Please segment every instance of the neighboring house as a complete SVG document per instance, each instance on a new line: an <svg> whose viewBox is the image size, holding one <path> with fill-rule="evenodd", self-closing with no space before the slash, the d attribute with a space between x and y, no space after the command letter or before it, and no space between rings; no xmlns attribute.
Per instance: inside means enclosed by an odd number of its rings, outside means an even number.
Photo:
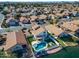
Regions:
<svg viewBox="0 0 79 59"><path fill-rule="evenodd" d="M37 16L30 16L31 20L30 21L34 22L37 18Z"/></svg>
<svg viewBox="0 0 79 59"><path fill-rule="evenodd" d="M41 14L43 15L38 15L38 19L36 20L37 24L41 24L39 25L45 24L45 20L47 19L47 15Z"/></svg>
<svg viewBox="0 0 79 59"><path fill-rule="evenodd" d="M31 25L30 18L27 18L23 16L21 17L20 18L20 25L25 28L29 28L27 29L31 28Z"/></svg>
<svg viewBox="0 0 79 59"><path fill-rule="evenodd" d="M72 22L65 22L60 26L66 29L67 31L67 29L73 32L74 32L79 29L79 27L76 25L77 23L76 24Z"/></svg>
<svg viewBox="0 0 79 59"><path fill-rule="evenodd" d="M4 18L5 16L2 14L0 14L0 29L2 24L4 20Z"/></svg>
<svg viewBox="0 0 79 59"><path fill-rule="evenodd" d="M19 21L15 19L10 19L8 23L6 24L10 27L19 26Z"/></svg>
<svg viewBox="0 0 79 59"><path fill-rule="evenodd" d="M34 36L36 39L43 39L47 36L47 32L45 31L46 30L41 27L37 25L34 25L32 28L31 32Z"/></svg>
<svg viewBox="0 0 79 59"><path fill-rule="evenodd" d="M13 52L18 50L22 50L22 49L27 47L27 43L23 33L22 31L17 31L19 32L8 32L7 34L7 38L6 43L4 47L5 52L6 51L10 51Z"/></svg>
<svg viewBox="0 0 79 59"><path fill-rule="evenodd" d="M41 15L39 15L38 18L40 20L46 20L47 16L43 14Z"/></svg>
<svg viewBox="0 0 79 59"><path fill-rule="evenodd" d="M19 19L21 23L23 20L27 20L25 16L21 16Z"/></svg>
<svg viewBox="0 0 79 59"><path fill-rule="evenodd" d="M49 25L45 26L46 30L53 35L57 36L55 37L60 37L67 36L67 34L60 28L59 28L55 25Z"/></svg>
<svg viewBox="0 0 79 59"><path fill-rule="evenodd" d="M79 25L79 20L74 20L70 22L74 23L72 24Z"/></svg>

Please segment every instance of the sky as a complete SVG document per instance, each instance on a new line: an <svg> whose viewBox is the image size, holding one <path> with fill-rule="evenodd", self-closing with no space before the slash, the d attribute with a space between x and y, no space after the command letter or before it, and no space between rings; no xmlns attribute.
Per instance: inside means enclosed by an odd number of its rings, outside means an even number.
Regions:
<svg viewBox="0 0 79 59"><path fill-rule="evenodd" d="M42 2L46 2L51 1L51 2L56 1L79 1L79 0L0 0L0 2L12 1L13 2L40 2L38 1Z"/></svg>

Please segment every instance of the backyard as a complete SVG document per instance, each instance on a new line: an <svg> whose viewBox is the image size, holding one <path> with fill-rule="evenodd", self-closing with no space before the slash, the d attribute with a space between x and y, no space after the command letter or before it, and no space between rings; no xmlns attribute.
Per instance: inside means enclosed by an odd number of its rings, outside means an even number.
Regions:
<svg viewBox="0 0 79 59"><path fill-rule="evenodd" d="M43 40L48 43L48 48L52 47L56 45L54 41L53 41L48 37L45 39Z"/></svg>
<svg viewBox="0 0 79 59"><path fill-rule="evenodd" d="M64 41L59 38L54 39L59 42L58 43L62 46L65 47L66 47L66 45ZM55 38L53 34L49 33L48 32L49 35Z"/></svg>
<svg viewBox="0 0 79 59"><path fill-rule="evenodd" d="M37 43L37 46L39 42L43 43L42 42L46 42L47 45L47 48L45 49L54 48L55 46L57 46L56 42L52 41L56 39L52 37L52 39L49 37L50 35L48 35L45 39L43 39L41 41L37 39L34 39L34 37L33 36L28 37L28 40L32 47L34 47L34 45L32 45L32 43L37 41L38 43ZM44 45L40 45L40 47ZM33 51L35 50L32 48ZM54 39L52 40L52 39ZM41 49L42 49L42 48Z"/></svg>
<svg viewBox="0 0 79 59"><path fill-rule="evenodd" d="M60 38L67 46L76 46L77 44L78 43L73 40L76 39L71 36L68 37L64 37Z"/></svg>

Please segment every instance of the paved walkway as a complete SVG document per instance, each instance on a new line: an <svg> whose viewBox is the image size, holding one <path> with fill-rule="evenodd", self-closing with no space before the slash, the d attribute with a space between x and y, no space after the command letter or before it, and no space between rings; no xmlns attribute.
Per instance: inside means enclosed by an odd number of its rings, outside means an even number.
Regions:
<svg viewBox="0 0 79 59"><path fill-rule="evenodd" d="M49 54L55 53L61 50L63 48L59 47L48 51L46 52Z"/></svg>

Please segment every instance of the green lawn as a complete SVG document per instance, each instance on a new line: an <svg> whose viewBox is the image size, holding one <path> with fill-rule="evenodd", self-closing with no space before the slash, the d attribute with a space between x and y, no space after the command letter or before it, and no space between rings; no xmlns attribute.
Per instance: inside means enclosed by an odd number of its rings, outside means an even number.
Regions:
<svg viewBox="0 0 79 59"><path fill-rule="evenodd" d="M59 39L55 39L64 47L66 47L66 45L64 41L58 38Z"/></svg>
<svg viewBox="0 0 79 59"><path fill-rule="evenodd" d="M43 58L79 58L79 46L74 46L76 47L67 47L64 49L54 54L43 56Z"/></svg>
<svg viewBox="0 0 79 59"><path fill-rule="evenodd" d="M64 38L59 38L63 41L64 41L67 46L76 46L77 44L73 39L72 37L62 37Z"/></svg>
<svg viewBox="0 0 79 59"><path fill-rule="evenodd" d="M66 45L64 41L58 38L56 40L64 47L66 47ZM53 34L49 33L47 34L52 35L50 36L54 37Z"/></svg>
<svg viewBox="0 0 79 59"><path fill-rule="evenodd" d="M31 36L27 38L30 44L34 41L36 40Z"/></svg>

